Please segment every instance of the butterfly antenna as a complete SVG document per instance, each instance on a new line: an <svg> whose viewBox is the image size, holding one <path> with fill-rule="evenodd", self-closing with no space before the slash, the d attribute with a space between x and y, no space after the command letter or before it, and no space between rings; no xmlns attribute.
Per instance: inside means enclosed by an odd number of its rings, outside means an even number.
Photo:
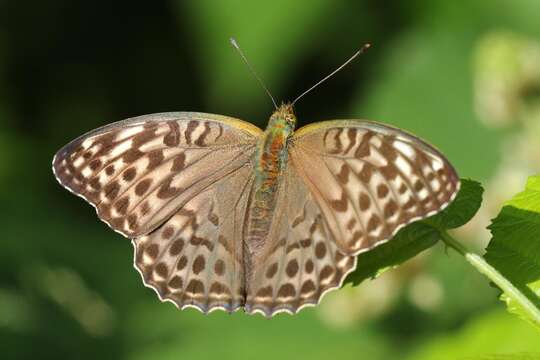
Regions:
<svg viewBox="0 0 540 360"><path fill-rule="evenodd" d="M257 80L270 98L272 102L276 109L278 109L277 103L276 102L274 98L270 92L249 62L235 39L231 37L230 41L232 45L239 53L241 57L245 63L248 67L252 74Z"/></svg>
<svg viewBox="0 0 540 360"><path fill-rule="evenodd" d="M366 43L354 54L345 62L340 66L328 75L308 89L301 94L293 101L291 105L294 105L297 101L317 87L324 82L330 78L355 59L357 57L372 46L370 45L372 44Z"/></svg>

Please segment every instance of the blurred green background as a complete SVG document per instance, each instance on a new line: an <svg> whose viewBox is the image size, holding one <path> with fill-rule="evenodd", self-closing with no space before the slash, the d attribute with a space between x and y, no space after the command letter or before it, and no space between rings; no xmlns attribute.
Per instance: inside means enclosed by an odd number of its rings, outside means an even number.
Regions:
<svg viewBox="0 0 540 360"><path fill-rule="evenodd" d="M0 358L5 359L287 359L469 359L510 354L540 354L539 335L529 325L506 313L496 298L498 292L458 256L438 246L378 278L355 288L346 287L327 296L319 307L306 309L296 316L282 314L270 320L238 313L230 315L219 312L205 316L193 310L177 311L171 303L161 304L151 290L144 287L132 265L132 244L98 221L92 208L60 187L54 179L49 165L56 150L82 133L107 123L142 114L170 111L201 111L235 116L264 127L273 107L227 40L235 35L252 64L278 99L290 100L340 64L366 41L374 45L369 51L299 103L296 108L300 124L336 118L365 118L390 123L415 133L439 147L455 165L462 176L481 180L486 186L486 202L473 223L455 234L481 253L490 236L485 227L504 199L523 187L527 175L540 171L540 1L536 0L478 0L459 3L445 0L379 1L320 0L252 2L238 0L218 1L26 1L4 0L0 2L0 220Z"/></svg>

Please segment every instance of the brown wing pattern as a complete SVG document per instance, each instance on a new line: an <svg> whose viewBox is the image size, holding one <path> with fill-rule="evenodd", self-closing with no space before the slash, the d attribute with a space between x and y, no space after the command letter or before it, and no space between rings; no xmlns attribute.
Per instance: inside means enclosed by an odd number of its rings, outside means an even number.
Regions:
<svg viewBox="0 0 540 360"><path fill-rule="evenodd" d="M400 130L370 122L350 121L335 121L312 125L299 131L292 139L289 149L289 162L279 190L279 198L265 246L252 260L254 271L247 288L246 312L259 312L269 317L281 311L296 313L305 306L317 304L326 292L340 287L347 274L356 268L356 255L388 240L402 227L409 223L432 215L446 207L454 198L459 188L459 182L456 172L442 154L421 140Z"/></svg>
<svg viewBox="0 0 540 360"><path fill-rule="evenodd" d="M355 255L389 239L402 227L410 222L428 217L444 209L454 198L459 188L459 179L455 170L442 154L423 141L398 129L376 123L360 121L331 121L309 126L297 133L290 148L291 164L299 169L299 173L315 198L341 251L346 254Z"/></svg>
<svg viewBox="0 0 540 360"><path fill-rule="evenodd" d="M260 130L246 123L215 115L192 113L166 113L137 117L103 127L81 137L68 144L57 153L53 161L53 170L59 182L65 187L95 206L99 217L116 231L131 238L145 234L153 230L171 216L190 199L215 182L240 168L249 161Z"/></svg>
<svg viewBox="0 0 540 360"><path fill-rule="evenodd" d="M106 126L76 139L58 152L53 161L53 170L60 183L95 206L99 217L115 230L133 239L135 251L135 266L141 274L145 284L157 292L161 300L171 301L181 308L192 306L204 312L220 309L233 312L245 303L241 228L244 220L249 190L253 180L251 158L261 130L247 123L217 115L193 113L167 113L142 116Z"/></svg>
<svg viewBox="0 0 540 360"><path fill-rule="evenodd" d="M147 286L152 287L162 300L171 301L181 308L194 307L204 312L221 309L231 312L243 307L249 313L261 313L268 317L282 311L295 313L307 305L317 304L325 293L340 286L347 274L356 268L356 255L388 240L404 225L429 216L445 208L454 198L459 188L459 179L454 169L441 153L421 140L400 130L374 123L359 121L330 121L301 128L290 141L288 166L279 179L278 197L264 245L250 256L248 270L244 261L244 229L254 177L251 161L261 131L247 123L216 115L193 113L165 113L133 118L98 129L75 140L60 150L53 159L53 170L60 183L95 206L99 217L115 230L132 239L135 249L135 264Z"/></svg>
<svg viewBox="0 0 540 360"><path fill-rule="evenodd" d="M137 238L133 241L135 249L135 266L140 272L146 285L153 288L162 300L171 301L180 308L194 307L206 313L216 309L232 312L243 306L245 302L242 233L250 186L253 180L251 166L247 165L237 171L221 179L191 199L159 228L148 235Z"/></svg>

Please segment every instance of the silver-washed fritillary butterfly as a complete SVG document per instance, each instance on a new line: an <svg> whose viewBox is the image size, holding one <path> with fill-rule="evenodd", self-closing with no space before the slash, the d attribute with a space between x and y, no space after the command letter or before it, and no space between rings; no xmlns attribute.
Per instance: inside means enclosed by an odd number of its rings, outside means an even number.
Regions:
<svg viewBox="0 0 540 360"><path fill-rule="evenodd" d="M399 129L373 122L358 120L335 120L312 124L294 131L296 120L291 103L277 107L264 131L244 121L220 115L186 112L152 114L128 119L99 128L76 139L58 151L53 161L53 173L62 185L94 206L100 219L133 242L135 253L134 263L146 285L154 289L161 300L174 302L179 308L194 307L206 313L219 308L229 312L242 308L248 313L259 312L269 317L281 311L295 313L306 306L317 304L325 293L340 286L347 274L355 269L357 255L389 240L403 226L441 211L454 199L460 184L455 170L442 154L424 141Z"/></svg>

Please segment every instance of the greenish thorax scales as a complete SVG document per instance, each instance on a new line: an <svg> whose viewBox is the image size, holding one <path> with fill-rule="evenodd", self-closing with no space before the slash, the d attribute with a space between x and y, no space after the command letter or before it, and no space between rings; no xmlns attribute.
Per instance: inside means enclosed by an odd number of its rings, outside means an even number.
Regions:
<svg viewBox="0 0 540 360"><path fill-rule="evenodd" d="M293 133L296 120L290 105L282 105L271 116L264 134L258 145L258 149L255 155L255 163L256 183L261 184L261 190L271 191L273 181L277 178L286 165L288 155L287 150L287 141L290 135Z"/></svg>

